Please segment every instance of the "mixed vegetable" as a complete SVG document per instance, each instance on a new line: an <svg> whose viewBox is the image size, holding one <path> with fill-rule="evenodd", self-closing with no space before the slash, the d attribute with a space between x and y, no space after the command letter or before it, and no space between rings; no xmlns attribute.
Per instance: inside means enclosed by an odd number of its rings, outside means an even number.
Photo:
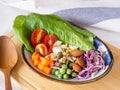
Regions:
<svg viewBox="0 0 120 90"><path fill-rule="evenodd" d="M103 59L101 53L94 48L93 39L95 36L94 34L86 30L83 30L75 26L74 26L68 22L57 16L52 14L48 15L44 15L33 13L30 14L26 16L24 15L18 15L14 21L13 30L14 34L25 46L28 51L32 52L32 56L31 57L33 65L39 70L44 73L50 75L52 74L53 75L60 79L79 78L77 79L85 78L89 78L95 75L100 71L104 69L105 69L105 64Z"/></svg>
<svg viewBox="0 0 120 90"><path fill-rule="evenodd" d="M41 71L47 74L51 74L54 75L60 79L64 79L75 78L77 77L78 79L85 78L89 78L93 76L99 72L101 70L105 68L104 60L102 59L102 55L97 50L93 49L87 51L81 50L76 46L73 46L68 44L64 44L58 39L56 35L52 34L48 34L45 30L39 28L35 30L34 30L31 36L31 43L35 50L35 51L32 55L32 59L33 65L39 69Z"/></svg>

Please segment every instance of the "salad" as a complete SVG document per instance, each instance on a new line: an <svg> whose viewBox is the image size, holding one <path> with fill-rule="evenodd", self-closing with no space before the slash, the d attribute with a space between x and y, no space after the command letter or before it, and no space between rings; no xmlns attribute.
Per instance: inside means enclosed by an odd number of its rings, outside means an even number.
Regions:
<svg viewBox="0 0 120 90"><path fill-rule="evenodd" d="M101 52L95 49L93 40L96 36L92 33L86 30L81 29L71 24L65 20L64 20L58 16L52 14L48 15L44 15L33 13L32 13L28 15L20 15L15 18L13 26L13 32L16 37L22 42L28 51L32 53L31 58L33 65L39 70L44 73L48 75L52 75L60 79L68 79L75 78L79 79L88 78L94 77L98 73L106 68L104 60L103 60Z"/></svg>
<svg viewBox="0 0 120 90"><path fill-rule="evenodd" d="M77 46L73 46L68 44L64 44L58 39L56 35L52 34L48 34L46 31L39 28L35 30L34 30L31 36L31 43L35 50L35 51L32 55L32 61L34 66L38 68L40 71L45 73L46 74L51 74L55 76L60 79L79 78L77 79L85 78L89 78L97 74L100 70L105 69L105 64L103 59L101 53L94 49L93 49L86 51L78 49L78 47Z"/></svg>

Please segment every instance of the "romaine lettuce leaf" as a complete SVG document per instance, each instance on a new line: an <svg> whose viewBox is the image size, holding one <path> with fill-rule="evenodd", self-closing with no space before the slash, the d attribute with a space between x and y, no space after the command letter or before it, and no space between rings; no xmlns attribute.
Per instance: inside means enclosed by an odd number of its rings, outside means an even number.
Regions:
<svg viewBox="0 0 120 90"><path fill-rule="evenodd" d="M80 29L81 28L77 28L77 27L72 25L68 22L57 16L52 14L48 15L44 15L33 13L30 14L26 16L19 16L15 19L13 27L14 28L13 31L18 33L15 35L19 37L19 38L25 46L29 51L33 52L33 47L31 45L30 41L30 37L33 31L37 28L41 28L45 30L49 33L51 34L55 34L59 39L60 40L64 43L67 43L71 45L77 46L80 48L78 49L85 50L89 50L93 48L94 48L93 43L93 39L95 36L95 35L88 31Z"/></svg>
<svg viewBox="0 0 120 90"><path fill-rule="evenodd" d="M14 21L13 28L12 30L14 35L24 44L28 51L29 50L31 52L35 51L34 50L34 49L31 44L30 41L30 36L32 32L28 31L30 30L25 30L23 26L24 22L26 18L26 16L22 15L20 15L16 17Z"/></svg>

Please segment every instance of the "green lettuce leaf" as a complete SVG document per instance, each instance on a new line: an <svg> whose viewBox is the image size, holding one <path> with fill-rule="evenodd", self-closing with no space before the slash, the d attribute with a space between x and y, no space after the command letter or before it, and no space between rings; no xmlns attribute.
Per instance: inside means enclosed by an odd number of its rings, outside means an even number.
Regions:
<svg viewBox="0 0 120 90"><path fill-rule="evenodd" d="M61 41L66 44L67 43L71 45L77 46L80 48L78 49L85 50L89 50L93 48L94 48L93 43L93 39L95 36L94 34L86 30L83 30L73 25L68 22L57 16L52 14L48 15L44 15L33 13L30 14L26 16L20 16L16 17L15 22L14 20L13 31L18 33L15 35L19 38L25 46L29 51L33 52L33 47L31 45L30 41L30 37L33 31L37 28L41 28L45 30L49 33L51 34L55 34L59 39Z"/></svg>
<svg viewBox="0 0 120 90"><path fill-rule="evenodd" d="M34 49L31 44L30 41L30 36L32 32L28 31L30 30L25 30L23 26L24 22L26 18L26 16L22 15L20 15L16 17L14 21L13 30L12 28L13 33L16 37L17 38L24 44L28 51L29 50L31 52L35 51L34 50Z"/></svg>

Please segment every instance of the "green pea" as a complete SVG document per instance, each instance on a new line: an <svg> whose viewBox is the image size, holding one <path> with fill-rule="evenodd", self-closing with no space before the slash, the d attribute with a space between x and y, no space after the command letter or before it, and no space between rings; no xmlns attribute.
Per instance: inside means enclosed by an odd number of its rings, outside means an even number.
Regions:
<svg viewBox="0 0 120 90"><path fill-rule="evenodd" d="M72 72L72 70L68 68L66 71L66 72L69 76Z"/></svg>
<svg viewBox="0 0 120 90"><path fill-rule="evenodd" d="M58 70L56 69L52 69L52 74L55 75L55 72Z"/></svg>
<svg viewBox="0 0 120 90"><path fill-rule="evenodd" d="M59 70L61 74L65 74L66 70L65 68L62 68Z"/></svg>
<svg viewBox="0 0 120 90"><path fill-rule="evenodd" d="M58 76L59 79L62 79L62 74L59 73Z"/></svg>
<svg viewBox="0 0 120 90"><path fill-rule="evenodd" d="M55 74L57 77L60 72L59 71L59 70L57 70L56 69Z"/></svg>
<svg viewBox="0 0 120 90"><path fill-rule="evenodd" d="M72 74L72 77L76 77L77 75L77 73L76 72L72 72L71 76Z"/></svg>
<svg viewBox="0 0 120 90"><path fill-rule="evenodd" d="M69 77L69 75L67 74L63 74L63 79L68 79Z"/></svg>
<svg viewBox="0 0 120 90"><path fill-rule="evenodd" d="M71 68L72 68L72 62L69 62L68 67Z"/></svg>
<svg viewBox="0 0 120 90"><path fill-rule="evenodd" d="M62 67L63 68L67 69L67 65L65 64L63 64Z"/></svg>

